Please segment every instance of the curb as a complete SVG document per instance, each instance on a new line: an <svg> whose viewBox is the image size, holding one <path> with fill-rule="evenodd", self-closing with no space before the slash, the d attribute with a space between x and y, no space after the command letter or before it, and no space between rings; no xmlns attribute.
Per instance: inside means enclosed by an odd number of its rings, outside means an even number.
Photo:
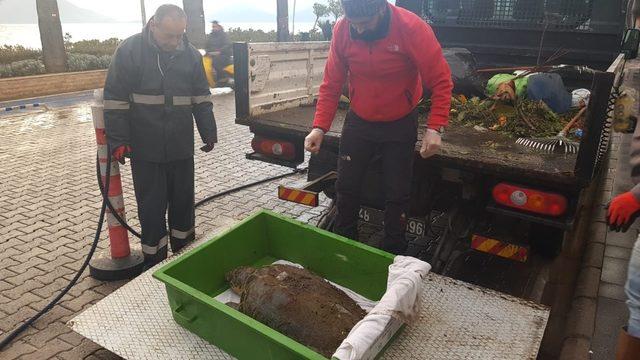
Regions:
<svg viewBox="0 0 640 360"><path fill-rule="evenodd" d="M591 347L595 330L598 298L602 293L611 292L602 281L602 274L608 234L608 229L604 219L605 212L604 208L611 198L621 191L627 191L629 184L628 178L616 176L622 165L625 170L627 165L619 163L626 160L626 155L629 150L627 146L631 136L612 133L610 147L606 162L606 171L603 171L593 207L594 212L591 218L591 224L585 252L582 258L582 262L578 280L575 287L570 311L568 315L568 319L580 319L580 321L571 321L567 323L559 359L563 360L584 359L589 359L593 353ZM627 89L636 89L640 72L640 62L636 60L627 63L627 67L623 87L627 92ZM639 100L636 92L633 99Z"/></svg>
<svg viewBox="0 0 640 360"><path fill-rule="evenodd" d="M42 107L46 110L48 109L45 104L41 103L34 103L30 104L25 104L16 106L6 107L3 108L2 111L7 112L19 110L23 110L29 108L38 108Z"/></svg>
<svg viewBox="0 0 640 360"><path fill-rule="evenodd" d="M588 359L590 355L591 342L595 329L597 305L604 256L607 231L607 224L603 221L598 221L598 217L601 213L600 208L607 203L613 192L615 180L611 178L615 173L618 163L618 153L623 150L620 145L623 136L615 133L612 137L611 148L618 151L610 151L606 163L608 171L604 171L600 179L600 183L593 206L593 211L589 233L584 254L581 261L580 271L576 283L562 343L562 347L559 358L561 360Z"/></svg>

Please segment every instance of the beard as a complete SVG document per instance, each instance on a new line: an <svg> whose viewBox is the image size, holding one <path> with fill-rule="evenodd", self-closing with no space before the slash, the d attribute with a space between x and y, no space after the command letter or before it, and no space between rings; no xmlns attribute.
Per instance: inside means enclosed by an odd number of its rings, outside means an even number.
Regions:
<svg viewBox="0 0 640 360"><path fill-rule="evenodd" d="M376 40L380 37L379 36L378 32L374 30L367 30L361 33L356 33L354 37L360 40L366 41L367 42L371 42Z"/></svg>

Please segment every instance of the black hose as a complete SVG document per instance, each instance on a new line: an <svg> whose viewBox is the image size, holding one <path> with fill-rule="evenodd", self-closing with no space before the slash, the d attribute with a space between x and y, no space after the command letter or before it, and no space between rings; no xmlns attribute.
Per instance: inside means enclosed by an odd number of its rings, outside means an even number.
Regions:
<svg viewBox="0 0 640 360"><path fill-rule="evenodd" d="M0 352L13 341L17 336L23 332L43 315L53 308L70 290L77 282L82 274L86 269L97 247L103 224L108 201L107 200L108 198L103 197L103 200L97 228L91 248L82 266L68 285L44 308L34 316L29 319L3 339L0 343ZM107 166L105 183L105 188L109 189L110 175L110 166ZM100 172L100 164L97 160L96 165L100 187L102 188ZM111 158L111 154L108 154L107 164L110 164Z"/></svg>
<svg viewBox="0 0 640 360"><path fill-rule="evenodd" d="M97 170L98 172L98 182L100 191L103 199L106 203L108 208L111 212L111 213L120 224L132 234L137 238L141 238L141 235L127 224L127 223L119 214L114 208L112 204L108 198L108 193L103 186L101 179L100 180L101 175L99 166ZM107 161L107 165L108 169L107 173L110 173L111 163L111 151L112 150L108 149L108 153L109 155ZM97 155L97 161L99 164L99 158Z"/></svg>
<svg viewBox="0 0 640 360"><path fill-rule="evenodd" d="M294 171L280 175L250 183L215 194L199 201L195 205L195 209L202 205L210 201L223 196L233 193L255 186L290 176L306 172L307 168L301 169L295 169Z"/></svg>
<svg viewBox="0 0 640 360"><path fill-rule="evenodd" d="M105 189L109 189L111 168L111 152L109 149L106 166L105 183L103 186L102 182L99 158L96 158L96 165L97 177L100 191L103 199L99 219L98 225L90 251L80 269L68 285L44 308L34 316L26 321L18 328L11 333L0 342L0 352L16 338L43 315L52 309L70 290L77 282L82 274L86 269L97 247L103 224L107 207L119 223L135 236L140 238L140 234L130 227L126 222L118 213L109 200L108 193ZM306 172L306 168L302 169L296 169L292 172L261 180L234 188L218 193L201 200L195 204L195 208L217 198L258 185L293 175Z"/></svg>
<svg viewBox="0 0 640 360"><path fill-rule="evenodd" d="M296 169L292 172L268 178L227 190L208 197L197 202L194 207L197 208L214 199L233 193L255 186L297 174L303 173L308 169L304 168L302 169ZM132 234L138 238L142 237L136 230L132 229L122 217L118 213L110 202L101 182L99 182L99 185L102 195L106 200L107 206L117 221Z"/></svg>

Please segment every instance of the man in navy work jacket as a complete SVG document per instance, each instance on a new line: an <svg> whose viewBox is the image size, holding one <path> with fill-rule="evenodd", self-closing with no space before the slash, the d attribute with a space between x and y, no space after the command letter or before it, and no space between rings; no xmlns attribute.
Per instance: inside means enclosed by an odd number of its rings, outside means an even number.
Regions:
<svg viewBox="0 0 640 360"><path fill-rule="evenodd" d="M124 164L124 157L130 157L134 185L142 231L142 248L147 268L167 257L168 240L174 253L195 239L194 184L194 118L204 146L203 151L210 152L217 141L217 133L210 91L203 68L201 55L188 41L185 35L186 15L182 9L174 5L161 5L140 34L128 38L117 49L109 69L104 91L104 103L105 123L109 147L114 157ZM169 232L166 225L166 214L168 208Z"/></svg>

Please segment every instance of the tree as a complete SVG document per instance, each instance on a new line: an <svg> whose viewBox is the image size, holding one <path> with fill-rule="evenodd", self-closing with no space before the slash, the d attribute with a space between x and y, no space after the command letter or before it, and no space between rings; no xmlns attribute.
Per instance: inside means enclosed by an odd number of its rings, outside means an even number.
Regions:
<svg viewBox="0 0 640 360"><path fill-rule="evenodd" d="M284 42L289 41L289 31L288 4L288 0L277 0L277 42Z"/></svg>
<svg viewBox="0 0 640 360"><path fill-rule="evenodd" d="M328 0L329 4L328 6L329 12L333 17L334 19L334 24L343 14L343 10L341 4L339 0Z"/></svg>
<svg viewBox="0 0 640 360"><path fill-rule="evenodd" d="M146 15L145 0L140 0L141 19L142 23L142 27L144 27L145 26L147 21L146 19Z"/></svg>
<svg viewBox="0 0 640 360"><path fill-rule="evenodd" d="M317 26L320 19L328 15L329 11L328 7L326 5L318 3L314 3L313 8L313 12L316 18L315 19L314 24L311 31L315 31L316 27Z"/></svg>
<svg viewBox="0 0 640 360"><path fill-rule="evenodd" d="M43 56L44 62L47 72L51 73L64 72L67 70L67 60L58 7L57 0L36 0L36 4L38 19L38 24L42 46Z"/></svg>
<svg viewBox="0 0 640 360"><path fill-rule="evenodd" d="M183 8L187 16L187 28L186 30L188 39L199 48L204 48L206 41L206 30L203 5L203 0L183 0Z"/></svg>
<svg viewBox="0 0 640 360"><path fill-rule="evenodd" d="M311 33L315 32L317 27L319 26L326 40L330 41L333 27L337 21L343 14L343 10L339 0L327 0L328 4L320 3L315 3L313 6L313 12L316 17Z"/></svg>

